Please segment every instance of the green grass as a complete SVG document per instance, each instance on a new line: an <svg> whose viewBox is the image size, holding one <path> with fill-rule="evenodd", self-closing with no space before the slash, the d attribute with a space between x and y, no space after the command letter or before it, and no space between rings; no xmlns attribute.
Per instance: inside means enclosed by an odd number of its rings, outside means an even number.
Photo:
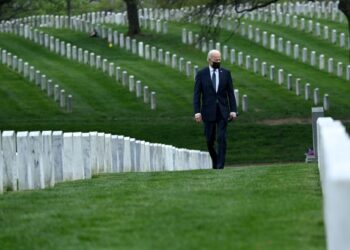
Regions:
<svg viewBox="0 0 350 250"><path fill-rule="evenodd" d="M298 164L252 167L227 168L222 171L207 170L169 173L127 173L97 176L91 180L62 183L53 188L40 191L12 192L0 196L0 249L188 249L325 249L324 228L322 220L321 195L317 165Z"/></svg>
<svg viewBox="0 0 350 250"><path fill-rule="evenodd" d="M51 53L46 49L29 41L10 34L0 34L0 46L18 55L39 69L74 96L74 110L72 114L67 114L59 109L57 105L36 88L22 78L17 76L17 81L32 90L23 92L9 85L7 74L14 74L4 67L0 67L2 77L0 85L6 93L1 100L3 105L0 111L0 130L52 130L75 131L100 131L114 134L131 136L141 140L169 144L185 148L206 150L202 126L194 123L192 117L192 105L193 77L188 77L169 67L142 59L116 46L109 48L106 40L89 38L87 34L65 30L43 29L50 34L95 53L121 67L157 93L158 110L152 111L118 82L101 72ZM230 124L228 131L228 142L227 163L232 164L272 162L288 162L303 161L306 149L312 145L311 124L296 124L300 122L305 123L310 116L312 101L304 101L302 96L296 97L293 91L288 91L285 87L237 66L224 61L223 65L231 70L235 83L235 87L239 89L241 95L247 94L249 99L249 112L240 114L238 121L234 124ZM218 41L252 56L276 65L276 70L282 66L289 73L302 79L302 84L311 83L311 89L319 87L321 96L327 92L330 96L331 110L325 114L344 121L349 121L350 104L347 100L350 90L348 82L337 77L300 63L279 53L263 48L235 34L229 42L225 40L230 34L224 30ZM142 35L135 37L140 41L163 49L184 57L203 68L206 64L206 54L181 43L181 29L185 27L197 32L200 28L196 25L183 23L169 23L169 33L165 35L144 30ZM281 27L280 31L294 39L303 40L304 34L290 32ZM311 46L315 44L321 48L331 50L312 36L305 41ZM125 32L127 27L113 26L121 32ZM281 125L270 126L275 120L282 121ZM35 98L31 97L31 91L38 94ZM44 104L32 106L33 101ZM260 24L272 29L278 29L265 24ZM15 95L21 96L13 99Z"/></svg>
<svg viewBox="0 0 350 250"><path fill-rule="evenodd" d="M276 65L276 79L278 69L282 67L285 71L285 83L288 72L292 74L294 78L301 78L302 82L302 96L296 97L294 91L286 91L286 82L283 87L262 77L235 65L231 65L228 61L223 63L225 67L230 69L235 80L235 87L239 89L242 93L248 94L251 109L248 115L250 122L268 117L272 119L277 119L283 117L310 117L309 109L313 106L312 100L304 101L303 90L305 83L311 83L311 89L320 88L320 97L327 92L330 96L332 108L327 114L338 119L347 120L349 116L347 111L350 107L347 97L350 92L350 87L347 80L338 77L325 71L321 71L316 68L293 59L277 52L265 48L239 35L222 30L218 39L222 45L227 45L231 48L235 48L237 54L240 50L244 52L244 56L251 55L252 61L256 56L260 62L265 61L270 65ZM191 59L194 64L202 65L206 57L205 53L195 50L193 46L186 46L181 43L181 33L182 28L187 28L195 32L200 32L199 26L186 23L169 23L169 33L165 35L157 35L153 32L146 30L144 35L137 37L139 40L179 54ZM308 43L327 49L327 51L332 51L332 46L326 44L320 45L318 39L314 37L307 38ZM305 39L304 33L297 35L292 32L291 38L302 40ZM347 58L347 53L339 52L343 59ZM283 31L288 28L276 27L274 29ZM115 26L118 30L123 31L124 27ZM173 45L175 40L177 45ZM232 39L227 40L228 36ZM277 36L280 34L276 31Z"/></svg>
<svg viewBox="0 0 350 250"><path fill-rule="evenodd" d="M156 112L152 111L125 88L102 73L53 54L44 48L12 35L1 34L0 46L14 52L38 68L73 95L74 101L74 110L72 114L63 114L56 117L57 107L53 102L56 112L47 108L47 113L41 113L39 108L36 119L22 110L18 110L15 117L4 113L0 130L52 130L75 131L101 131L109 133L126 135L148 141L169 144L181 147L206 150L202 125L195 124L192 119L192 106L191 102L193 85L193 80L168 67L162 66L154 62L147 62L136 57L130 53L116 48L110 49L106 46L106 42L99 39L88 39L85 34L73 33L65 31L59 31L60 36L76 45L78 40L84 49L88 49L107 58L126 69L157 92L159 108ZM268 91L256 90L262 96L258 98L251 97L252 104L255 100L262 105L257 110L250 113L241 114L239 122L229 127L228 133L229 147L227 154L227 164L253 162L280 162L303 161L305 149L311 145L311 125L300 125L296 126L284 125L272 127L253 123L268 118L287 118L291 116L308 116L311 106L307 105L285 91L271 84L265 84ZM276 96L283 92L282 96L273 102L268 101L269 94L276 92ZM18 102L25 104L29 101L24 92ZM12 110L10 103L4 102L4 109ZM295 104L298 109L286 108L291 102ZM203 56L199 53L197 57L198 62L203 61ZM256 78L253 74L248 73L244 75ZM284 139L282 144L280 139L282 135ZM41 98L47 99L43 93ZM32 86L33 90L37 91L36 87Z"/></svg>

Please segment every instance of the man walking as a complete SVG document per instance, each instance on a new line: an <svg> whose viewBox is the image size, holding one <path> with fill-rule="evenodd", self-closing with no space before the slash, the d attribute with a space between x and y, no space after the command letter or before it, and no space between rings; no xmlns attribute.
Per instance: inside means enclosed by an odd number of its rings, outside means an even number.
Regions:
<svg viewBox="0 0 350 250"><path fill-rule="evenodd" d="M226 131L228 122L237 118L237 110L232 79L230 71L220 67L221 57L220 51L216 50L210 50L207 58L209 65L198 72L195 78L195 82L193 100L195 119L196 122L204 122L204 129L208 150L211 157L214 169L223 169L224 167L226 150ZM217 137L217 150L215 150L215 141Z"/></svg>

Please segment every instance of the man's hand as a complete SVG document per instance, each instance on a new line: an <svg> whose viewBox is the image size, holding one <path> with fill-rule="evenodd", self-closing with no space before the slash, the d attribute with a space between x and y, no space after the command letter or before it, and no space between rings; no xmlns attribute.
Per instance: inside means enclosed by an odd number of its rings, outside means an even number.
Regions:
<svg viewBox="0 0 350 250"><path fill-rule="evenodd" d="M230 112L229 120L232 121L236 120L237 118L237 113L235 112Z"/></svg>
<svg viewBox="0 0 350 250"><path fill-rule="evenodd" d="M194 117L195 121L198 123L202 122L202 118L201 113L196 113Z"/></svg>

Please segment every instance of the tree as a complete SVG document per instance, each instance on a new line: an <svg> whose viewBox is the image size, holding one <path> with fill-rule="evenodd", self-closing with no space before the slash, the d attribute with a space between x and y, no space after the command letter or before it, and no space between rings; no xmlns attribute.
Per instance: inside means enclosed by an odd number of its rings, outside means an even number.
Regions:
<svg viewBox="0 0 350 250"><path fill-rule="evenodd" d="M350 1L348 0L340 0L338 5L338 9L343 12L343 13L346 17L348 21L348 35L350 38ZM349 51L349 63L350 61L350 49Z"/></svg>
<svg viewBox="0 0 350 250"><path fill-rule="evenodd" d="M67 14L69 18L71 17L71 13L72 9L71 0L66 0Z"/></svg>
<svg viewBox="0 0 350 250"><path fill-rule="evenodd" d="M138 0L124 0L125 3L127 8L127 15L129 24L128 29L128 34L131 36L139 34L141 31L139 22L138 11Z"/></svg>

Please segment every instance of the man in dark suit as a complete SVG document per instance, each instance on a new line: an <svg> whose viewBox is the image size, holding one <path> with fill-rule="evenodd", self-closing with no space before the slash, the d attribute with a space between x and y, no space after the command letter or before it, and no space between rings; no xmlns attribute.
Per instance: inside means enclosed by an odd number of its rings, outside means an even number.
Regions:
<svg viewBox="0 0 350 250"><path fill-rule="evenodd" d="M226 131L228 122L237 118L237 110L232 79L230 71L220 67L221 55L218 50L211 50L208 54L208 60L209 66L204 68L198 72L195 78L195 82L193 100L195 119L196 122L204 122L204 128L208 150L211 157L214 169L223 169L224 167L226 150ZM214 145L217 136L218 147L216 152Z"/></svg>

